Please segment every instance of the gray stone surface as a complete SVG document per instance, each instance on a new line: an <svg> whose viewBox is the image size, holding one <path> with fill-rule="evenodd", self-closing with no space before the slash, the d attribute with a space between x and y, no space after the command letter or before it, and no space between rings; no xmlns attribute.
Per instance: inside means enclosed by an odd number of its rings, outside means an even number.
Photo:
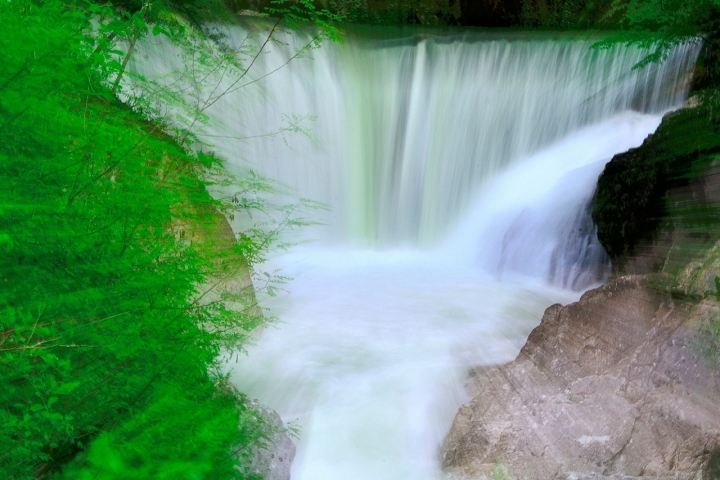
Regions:
<svg viewBox="0 0 720 480"><path fill-rule="evenodd" d="M251 466L252 471L260 474L264 480L291 480L291 468L296 452L296 447L288 434L279 414L268 407L256 401L251 401L250 406L259 413L263 420L267 423L266 434L268 440L263 448L256 448L253 453L253 458Z"/></svg>
<svg viewBox="0 0 720 480"><path fill-rule="evenodd" d="M700 304L678 303L668 294L648 287L661 278L637 275L616 278L600 288L585 293L579 302L565 306L553 305L547 309L539 326L534 330L516 360L506 365L472 370L468 387L474 398L460 409L441 451L442 466L451 478L599 479L717 479L714 463L720 463L720 376L698 353L699 324L718 314L717 300L707 299Z"/></svg>

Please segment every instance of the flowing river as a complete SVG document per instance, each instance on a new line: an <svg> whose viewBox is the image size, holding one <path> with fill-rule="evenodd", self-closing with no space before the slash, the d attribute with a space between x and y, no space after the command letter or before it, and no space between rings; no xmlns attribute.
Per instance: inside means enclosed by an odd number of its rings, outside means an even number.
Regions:
<svg viewBox="0 0 720 480"><path fill-rule="evenodd" d="M292 277L280 296L260 300L281 323L266 330L246 356L232 357L232 379L240 390L270 406L299 427L298 454L292 471L293 480L422 480L440 478L438 450L459 406L468 399L463 386L468 367L512 361L549 304L574 302L584 290L606 280L611 265L598 242L587 208L598 176L612 155L638 145L657 128L663 113L682 104L688 93L688 68L697 57L697 46L678 48L663 65L632 71L643 52L627 47L591 50L594 39L562 34L357 29L349 31L343 44L325 44L308 58L289 60L311 37L299 32L284 37L285 44L269 44L247 77L261 80L221 98L208 111L208 137L231 170L251 169L277 181L285 197L307 198L327 206L313 213L318 225L303 229L294 239L300 245L272 257L264 268ZM173 49L160 42L143 46L133 69L161 76L182 61ZM224 27L231 43L240 46L252 28Z"/></svg>

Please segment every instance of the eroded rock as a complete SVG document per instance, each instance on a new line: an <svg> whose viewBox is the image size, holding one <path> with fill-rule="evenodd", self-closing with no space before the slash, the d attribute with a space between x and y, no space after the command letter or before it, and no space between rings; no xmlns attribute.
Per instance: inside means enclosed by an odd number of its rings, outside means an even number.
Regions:
<svg viewBox="0 0 720 480"><path fill-rule="evenodd" d="M544 479L697 479L712 478L713 459L720 456L720 376L700 355L698 319L718 311L716 299L706 299L702 304L680 303L666 293L650 287L661 278L641 275L620 277L584 294L579 302L565 306L553 305L547 309L540 325L534 330L516 360L503 366L474 369L468 387L475 398L460 409L442 449L442 467L455 478L497 478L499 465L513 478Z"/></svg>

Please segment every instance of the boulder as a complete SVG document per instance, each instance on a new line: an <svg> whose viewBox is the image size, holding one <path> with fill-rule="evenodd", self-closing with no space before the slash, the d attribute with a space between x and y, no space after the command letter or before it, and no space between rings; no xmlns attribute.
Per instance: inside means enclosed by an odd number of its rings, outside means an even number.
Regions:
<svg viewBox="0 0 720 480"><path fill-rule="evenodd" d="M586 292L580 301L566 306L554 305L547 309L539 326L534 330L517 358L509 364L472 370L468 387L474 398L459 410L441 451L442 466L453 478L604 479L715 479L720 462L720 377L701 347L703 343L702 323L717 322L719 306L714 297L695 304L676 300L666 291L652 286L668 284L666 279L648 275L618 277L599 288Z"/></svg>
<svg viewBox="0 0 720 480"><path fill-rule="evenodd" d="M251 457L251 465L250 470L254 473L260 475L263 480L291 480L291 468L296 452L296 447L289 435L287 429L278 413L255 400L249 402L248 406L258 413L263 423L264 432L263 436L265 440L259 445L254 447Z"/></svg>

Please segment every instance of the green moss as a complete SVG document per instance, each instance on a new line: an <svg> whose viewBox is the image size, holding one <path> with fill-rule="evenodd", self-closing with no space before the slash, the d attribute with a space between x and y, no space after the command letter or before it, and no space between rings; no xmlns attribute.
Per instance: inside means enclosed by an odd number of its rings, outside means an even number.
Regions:
<svg viewBox="0 0 720 480"><path fill-rule="evenodd" d="M702 176L709 166L720 154L720 126L712 121L706 107L684 109L666 116L657 131L639 147L615 156L607 165L600 177L593 202L592 216L598 227L598 237L614 261L634 254L639 245L652 241L657 237L660 226L666 224L671 216L673 224L687 231L703 232L716 228L716 206L699 202L685 201L677 196L670 198L672 191L688 185Z"/></svg>

